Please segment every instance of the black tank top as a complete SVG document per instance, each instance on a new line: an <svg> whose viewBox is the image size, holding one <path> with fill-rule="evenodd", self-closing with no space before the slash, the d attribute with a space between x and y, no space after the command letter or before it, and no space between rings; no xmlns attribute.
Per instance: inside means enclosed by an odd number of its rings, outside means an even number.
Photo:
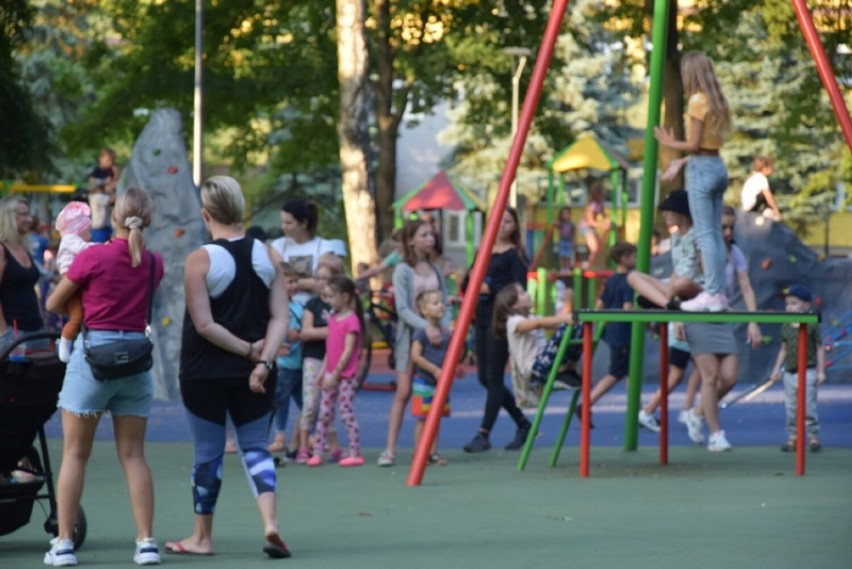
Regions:
<svg viewBox="0 0 852 569"><path fill-rule="evenodd" d="M270 317L269 304L269 289L254 270L252 263L252 251L255 240L247 237L236 241L218 240L212 242L227 250L235 261L235 278L218 298L209 298L213 320L244 340L252 342L264 338ZM184 319L180 361L180 380L215 379L241 377L248 378L254 366L247 358L219 348L198 334L187 309Z"/></svg>
<svg viewBox="0 0 852 569"><path fill-rule="evenodd" d="M4 245L1 254L5 255L6 265L0 283L0 303L7 326L11 329L15 324L20 331L38 331L44 326L35 290L36 285L39 279L39 271L29 254L31 267L24 268Z"/></svg>

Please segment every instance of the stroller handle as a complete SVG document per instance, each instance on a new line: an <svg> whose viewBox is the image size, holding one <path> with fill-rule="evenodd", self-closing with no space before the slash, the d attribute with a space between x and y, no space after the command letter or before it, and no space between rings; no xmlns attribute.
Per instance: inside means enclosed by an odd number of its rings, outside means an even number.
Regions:
<svg viewBox="0 0 852 569"><path fill-rule="evenodd" d="M59 339L62 335L56 331L39 331L37 332L33 332L20 334L4 349L0 353L0 361L7 359L16 347L23 343L26 343L31 341L48 339L55 340Z"/></svg>

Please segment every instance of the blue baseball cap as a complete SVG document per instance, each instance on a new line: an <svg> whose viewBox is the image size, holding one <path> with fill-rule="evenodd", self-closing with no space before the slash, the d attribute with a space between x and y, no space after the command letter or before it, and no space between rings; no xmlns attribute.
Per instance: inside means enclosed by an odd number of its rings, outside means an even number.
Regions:
<svg viewBox="0 0 852 569"><path fill-rule="evenodd" d="M799 284L793 284L783 290L783 297L792 296L806 302L812 302L813 298L812 291L807 286Z"/></svg>

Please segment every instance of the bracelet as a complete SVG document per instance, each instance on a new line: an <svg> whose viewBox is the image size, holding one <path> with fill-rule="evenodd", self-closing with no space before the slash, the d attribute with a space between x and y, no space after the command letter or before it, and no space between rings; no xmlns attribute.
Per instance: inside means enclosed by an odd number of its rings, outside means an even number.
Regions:
<svg viewBox="0 0 852 569"><path fill-rule="evenodd" d="M248 342L249 346L249 348L248 352L245 357L246 359L250 359L253 351L253 346L251 342Z"/></svg>

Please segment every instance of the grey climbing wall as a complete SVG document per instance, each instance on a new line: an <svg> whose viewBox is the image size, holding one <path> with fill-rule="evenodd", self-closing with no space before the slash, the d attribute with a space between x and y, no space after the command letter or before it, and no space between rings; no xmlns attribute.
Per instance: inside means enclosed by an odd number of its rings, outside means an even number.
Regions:
<svg viewBox="0 0 852 569"><path fill-rule="evenodd" d="M198 192L192 181L191 168L183 140L181 115L175 109L161 109L154 112L136 142L129 163L124 167L118 189L119 193L129 187L139 187L148 191L154 200L155 210L152 224L145 232L146 247L163 255L165 267L164 278L155 296L152 323L155 347L154 369L155 397L162 400L179 399L178 374L181 328L185 306L183 286L184 261L189 253L204 242L206 232L201 218Z"/></svg>

